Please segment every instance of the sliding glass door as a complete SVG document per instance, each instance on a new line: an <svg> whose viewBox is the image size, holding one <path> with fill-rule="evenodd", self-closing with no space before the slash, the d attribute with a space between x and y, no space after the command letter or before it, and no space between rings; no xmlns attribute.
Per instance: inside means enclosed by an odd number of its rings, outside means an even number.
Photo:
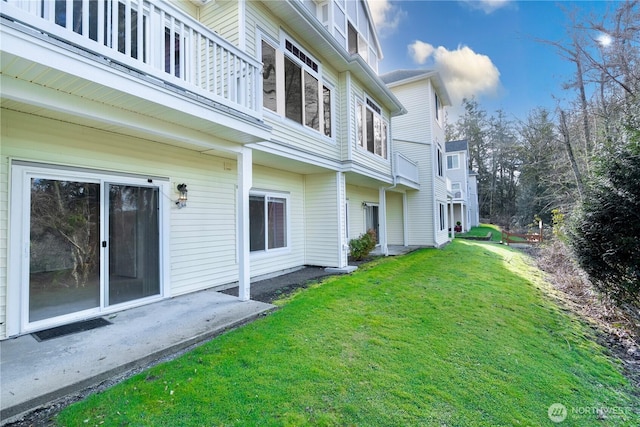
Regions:
<svg viewBox="0 0 640 427"><path fill-rule="evenodd" d="M29 321L32 322L93 308L100 306L100 183L60 179L51 179L32 177L30 181L30 193L29 290Z"/></svg>
<svg viewBox="0 0 640 427"><path fill-rule="evenodd" d="M119 179L115 182L105 181L102 177L79 173L29 171L23 174L22 189L28 200L23 206L29 213L22 218L24 256L22 266L26 298L23 306L26 312L23 318L27 324L40 326L101 312L114 306L161 295L161 245L160 185L153 184L152 180Z"/></svg>
<svg viewBox="0 0 640 427"><path fill-rule="evenodd" d="M108 306L159 294L160 290L158 191L156 188L109 184L108 196L109 200L108 265Z"/></svg>

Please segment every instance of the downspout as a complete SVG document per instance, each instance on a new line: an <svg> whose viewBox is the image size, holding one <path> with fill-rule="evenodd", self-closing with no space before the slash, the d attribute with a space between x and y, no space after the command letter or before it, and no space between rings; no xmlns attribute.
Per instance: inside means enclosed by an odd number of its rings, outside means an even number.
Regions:
<svg viewBox="0 0 640 427"><path fill-rule="evenodd" d="M438 165L437 147L437 143L435 144L431 143L431 154L432 164L431 171L432 177L431 181L432 191L432 197L431 197L433 204L433 246L437 248L439 246L438 243L437 236L440 230L439 227L439 217L440 211L437 197L436 196L436 172ZM436 163L434 166L433 162L434 158Z"/></svg>
<svg viewBox="0 0 640 427"><path fill-rule="evenodd" d="M384 218L385 222L384 229L384 244L381 249L384 256L388 256L389 254L388 248L387 205L387 199L386 194L387 190L395 189L397 185L397 175L396 170L397 166L394 160L396 155L395 150L390 149L393 147L392 128L393 127L389 126L389 135L390 147L388 147L387 153L391 155L391 168L393 183L390 187L382 187L382 192L384 195ZM407 219L403 218L403 222Z"/></svg>

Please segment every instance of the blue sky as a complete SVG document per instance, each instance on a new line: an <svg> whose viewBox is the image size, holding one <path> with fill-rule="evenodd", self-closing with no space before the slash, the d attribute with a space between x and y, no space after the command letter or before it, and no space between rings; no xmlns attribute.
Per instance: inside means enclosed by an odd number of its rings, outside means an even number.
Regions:
<svg viewBox="0 0 640 427"><path fill-rule="evenodd" d="M553 1L457 0L443 1L419 0L407 1L369 0L379 34L384 56L378 72L383 73L397 69L434 68L440 70L454 103L449 113L451 121L458 116L462 97L475 96L481 107L491 114L500 109L504 110L509 118L524 120L531 109L541 106L553 110L559 100L564 103L575 94L562 90L562 83L571 79L576 66L562 58L554 47L536 40L541 39L559 41L567 39L567 29L570 22L564 10L579 9L579 16L588 17L591 12L602 18L607 9L614 9L615 1Z"/></svg>

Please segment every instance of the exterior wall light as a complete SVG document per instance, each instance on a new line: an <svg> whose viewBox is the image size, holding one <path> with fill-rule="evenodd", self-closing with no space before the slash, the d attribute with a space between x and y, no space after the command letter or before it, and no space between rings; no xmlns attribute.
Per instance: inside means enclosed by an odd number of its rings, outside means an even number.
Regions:
<svg viewBox="0 0 640 427"><path fill-rule="evenodd" d="M186 206L188 190L187 189L187 185L184 183L177 185L177 189L179 193L179 196L177 201L176 202L177 207L180 209Z"/></svg>

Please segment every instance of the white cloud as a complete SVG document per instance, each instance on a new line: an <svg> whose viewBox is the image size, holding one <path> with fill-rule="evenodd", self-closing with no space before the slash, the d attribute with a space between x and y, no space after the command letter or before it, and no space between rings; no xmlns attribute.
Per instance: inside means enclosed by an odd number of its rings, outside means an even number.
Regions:
<svg viewBox="0 0 640 427"><path fill-rule="evenodd" d="M410 55L415 62L419 64L424 64L433 53L434 53L435 49L431 44L417 40L414 43L408 46Z"/></svg>
<svg viewBox="0 0 640 427"><path fill-rule="evenodd" d="M371 10L373 20L378 33L392 32L397 28L400 23L406 16L406 12L397 6L393 5L390 0L368 0L370 10Z"/></svg>
<svg viewBox="0 0 640 427"><path fill-rule="evenodd" d="M429 62L432 67L439 72L448 91L454 107L458 106L464 98L479 97L483 95L496 96L501 89L500 72L488 56L477 53L467 46L460 46L454 50L449 50L442 46L436 48L428 43L417 40L408 47L410 55L417 64L423 65Z"/></svg>
<svg viewBox="0 0 640 427"><path fill-rule="evenodd" d="M487 15L499 9L508 5L511 3L511 0L462 0L473 8L476 9L483 10Z"/></svg>

